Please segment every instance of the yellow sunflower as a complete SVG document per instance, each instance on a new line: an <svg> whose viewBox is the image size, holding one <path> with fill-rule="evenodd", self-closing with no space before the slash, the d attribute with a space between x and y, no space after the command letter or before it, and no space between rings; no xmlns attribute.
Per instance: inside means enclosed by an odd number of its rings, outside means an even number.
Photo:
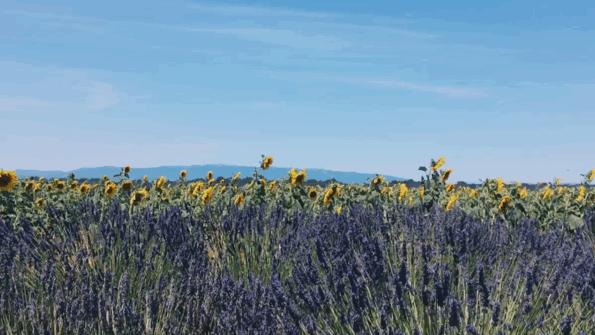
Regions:
<svg viewBox="0 0 595 335"><path fill-rule="evenodd" d="M203 192L201 198L202 201L205 205L209 203L213 197L214 187L210 186L204 191Z"/></svg>
<svg viewBox="0 0 595 335"><path fill-rule="evenodd" d="M167 183L167 179L163 176L160 176L155 183L155 184L158 189L162 189Z"/></svg>
<svg viewBox="0 0 595 335"><path fill-rule="evenodd" d="M579 202L581 202L585 199L586 195L586 187L582 185L578 188L578 194L576 200Z"/></svg>
<svg viewBox="0 0 595 335"><path fill-rule="evenodd" d="M122 181L120 186L122 190L128 191L132 189L133 185L133 182L130 180L125 180L123 181Z"/></svg>
<svg viewBox="0 0 595 335"><path fill-rule="evenodd" d="M296 169L291 169L289 173L291 185L295 186L301 184L303 184L307 177L306 170L302 170L298 172Z"/></svg>
<svg viewBox="0 0 595 335"><path fill-rule="evenodd" d="M180 179L184 180L186 179L188 174L187 170L181 170L179 174Z"/></svg>
<svg viewBox="0 0 595 335"><path fill-rule="evenodd" d="M84 194L89 192L91 189L91 185L89 185L89 184L85 182L80 186L79 191Z"/></svg>
<svg viewBox="0 0 595 335"><path fill-rule="evenodd" d="M0 170L0 191L5 192L10 192L15 188L18 183L18 178L16 174L16 171L10 171Z"/></svg>
<svg viewBox="0 0 595 335"><path fill-rule="evenodd" d="M501 199L501 200L498 206L498 210L501 212L505 212L512 199L507 195Z"/></svg>
<svg viewBox="0 0 595 335"><path fill-rule="evenodd" d="M117 185L114 183L110 181L109 181L104 184L104 194L109 197L110 197L114 196L117 190Z"/></svg>
<svg viewBox="0 0 595 335"><path fill-rule="evenodd" d="M444 182L447 181L451 174L453 170L452 169L448 169L446 170L445 170L441 176L441 180Z"/></svg>
<svg viewBox="0 0 595 335"><path fill-rule="evenodd" d="M449 211L454 208L454 207L458 200L458 195L454 194L450 196L447 202L446 207L445 206L446 211Z"/></svg>
<svg viewBox="0 0 595 335"><path fill-rule="evenodd" d="M273 157L271 156L267 156L263 158L260 165L261 169L265 170L271 167L273 163Z"/></svg>
<svg viewBox="0 0 595 335"><path fill-rule="evenodd" d="M399 200L401 201L405 198L409 191L409 189L406 184L402 183L404 184L400 184L399 189Z"/></svg>
<svg viewBox="0 0 595 335"><path fill-rule="evenodd" d="M310 188L308 192L308 195L311 200L315 200L317 197L317 192L315 188Z"/></svg>
<svg viewBox="0 0 595 335"><path fill-rule="evenodd" d="M243 194L241 193L237 195L236 195L234 199L234 205L239 207L240 206L244 203L245 199Z"/></svg>
<svg viewBox="0 0 595 335"><path fill-rule="evenodd" d="M38 208L43 208L45 204L45 202L43 198L38 198L35 202L35 206Z"/></svg>
<svg viewBox="0 0 595 335"><path fill-rule="evenodd" d="M135 206L139 204L148 197L149 194L147 190L143 188L142 188L133 192L130 199L130 204L131 206Z"/></svg>
<svg viewBox="0 0 595 335"><path fill-rule="evenodd" d="M437 161L433 162L432 167L432 169L434 172L441 168L445 163L445 159L444 157L440 157Z"/></svg>

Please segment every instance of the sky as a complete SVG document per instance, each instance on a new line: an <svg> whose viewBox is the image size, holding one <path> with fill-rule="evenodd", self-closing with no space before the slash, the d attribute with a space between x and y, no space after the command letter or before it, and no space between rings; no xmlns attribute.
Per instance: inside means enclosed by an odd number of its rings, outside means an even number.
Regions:
<svg viewBox="0 0 595 335"><path fill-rule="evenodd" d="M377 173L408 178L419 178L418 166L427 165L432 157L445 156L455 179L473 182L500 176L508 181L550 181L556 176L567 182L577 182L595 163L595 1L508 0L494 1L209 1L54 1L0 0L0 169L58 169L127 164L140 167L211 163L257 165L261 154L273 154L277 166Z"/></svg>

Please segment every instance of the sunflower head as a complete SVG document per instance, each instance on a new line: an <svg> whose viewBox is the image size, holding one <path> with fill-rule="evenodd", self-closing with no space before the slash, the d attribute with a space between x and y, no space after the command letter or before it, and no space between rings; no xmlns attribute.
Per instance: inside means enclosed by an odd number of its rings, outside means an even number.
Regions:
<svg viewBox="0 0 595 335"><path fill-rule="evenodd" d="M109 197L110 197L114 196L117 190L117 185L114 183L110 181L109 181L104 184L104 194Z"/></svg>
<svg viewBox="0 0 595 335"><path fill-rule="evenodd" d="M449 168L450 169L445 170L442 174L441 176L441 180L444 182L446 182L450 176L453 170Z"/></svg>
<svg viewBox="0 0 595 335"><path fill-rule="evenodd" d="M546 186L542 191L542 195L543 199L547 200L553 197L554 193L554 192L550 186Z"/></svg>
<svg viewBox="0 0 595 335"><path fill-rule="evenodd" d="M452 210L456 204L458 200L458 195L454 194L452 194L448 199L447 203L445 207L445 210L448 211Z"/></svg>
<svg viewBox="0 0 595 335"><path fill-rule="evenodd" d="M505 183L502 178L497 178L496 181L496 192L500 193L504 192L505 188Z"/></svg>
<svg viewBox="0 0 595 335"><path fill-rule="evenodd" d="M131 166L129 165L127 165L123 167L123 170L124 174L129 174L131 170Z"/></svg>
<svg viewBox="0 0 595 335"><path fill-rule="evenodd" d="M133 182L130 180L125 180L121 182L121 189L125 191L129 191L131 190L133 186Z"/></svg>
<svg viewBox="0 0 595 335"><path fill-rule="evenodd" d="M64 190L66 187L66 183L62 180L57 179L59 180L54 180L54 184L53 182L55 188L60 191Z"/></svg>
<svg viewBox="0 0 595 335"><path fill-rule="evenodd" d="M147 190L143 188L142 188L133 192L130 199L130 204L131 206L135 206L139 204L147 198L149 194Z"/></svg>
<svg viewBox="0 0 595 335"><path fill-rule="evenodd" d="M79 183L75 180L76 181L72 181L70 184L70 188L73 190L75 190L79 187Z"/></svg>
<svg viewBox="0 0 595 335"><path fill-rule="evenodd" d="M295 186L298 185L303 184L307 177L306 170L302 170L298 172L296 169L291 169L289 173L290 181L291 185Z"/></svg>
<svg viewBox="0 0 595 335"><path fill-rule="evenodd" d="M317 197L317 192L315 188L310 188L308 192L308 196L311 200L315 200Z"/></svg>
<svg viewBox="0 0 595 335"><path fill-rule="evenodd" d="M273 163L273 157L271 156L265 156L267 157L263 157L263 158L260 165L261 169L265 170L271 167Z"/></svg>
<svg viewBox="0 0 595 335"><path fill-rule="evenodd" d="M373 187L377 187L381 185L384 181L384 177L380 175L378 175L372 179L371 184Z"/></svg>
<svg viewBox="0 0 595 335"><path fill-rule="evenodd" d="M241 192L234 197L234 205L239 207L240 206L244 203L245 199L243 194Z"/></svg>
<svg viewBox="0 0 595 335"><path fill-rule="evenodd" d="M43 198L39 198L35 200L35 206L38 208L43 208L45 205L45 200Z"/></svg>
<svg viewBox="0 0 595 335"><path fill-rule="evenodd" d="M402 183L399 187L399 200L401 200L401 201L405 198L409 191L409 189L406 184Z"/></svg>
<svg viewBox="0 0 595 335"><path fill-rule="evenodd" d="M213 175L214 176L212 171L208 171L207 176L207 180L210 181L213 179Z"/></svg>
<svg viewBox="0 0 595 335"><path fill-rule="evenodd" d="M164 176L160 176L155 183L156 188L161 189L167 184L167 180Z"/></svg>
<svg viewBox="0 0 595 335"><path fill-rule="evenodd" d="M15 171L10 171L0 170L0 191L3 192L10 192L15 188L18 183L18 178Z"/></svg>
<svg viewBox="0 0 595 335"><path fill-rule="evenodd" d="M501 212L505 212L510 203L512 199L511 200L510 196L506 195L501 200L498 206L498 210Z"/></svg>
<svg viewBox="0 0 595 335"><path fill-rule="evenodd" d="M586 180L589 182L592 182L595 178L595 168L593 169L592 169L588 172L586 176Z"/></svg>
<svg viewBox="0 0 595 335"><path fill-rule="evenodd" d="M435 172L441 168L445 163L445 159L444 157L440 157L437 161L432 161L431 167L434 172Z"/></svg>
<svg viewBox="0 0 595 335"><path fill-rule="evenodd" d="M87 184L89 183L84 182L80 187L79 190L82 194L84 194L88 193L91 189L91 185Z"/></svg>
<svg viewBox="0 0 595 335"><path fill-rule="evenodd" d="M579 202L581 202L585 199L586 195L586 187L584 185L580 185L578 189L578 192L576 200Z"/></svg>
<svg viewBox="0 0 595 335"><path fill-rule="evenodd" d="M179 173L179 177L181 180L185 180L186 179L188 174L187 170L181 170Z"/></svg>
<svg viewBox="0 0 595 335"><path fill-rule="evenodd" d="M205 190L203 192L201 198L202 201L205 205L209 203L211 200L213 196L214 191L214 187L212 185Z"/></svg>

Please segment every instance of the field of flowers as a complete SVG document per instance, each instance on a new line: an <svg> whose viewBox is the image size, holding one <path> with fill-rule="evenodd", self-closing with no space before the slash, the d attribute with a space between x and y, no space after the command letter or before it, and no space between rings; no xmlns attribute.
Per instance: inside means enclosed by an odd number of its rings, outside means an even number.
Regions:
<svg viewBox="0 0 595 335"><path fill-rule="evenodd" d="M208 176L190 176L182 170L178 180L129 180L130 167L124 167L119 175L97 180L18 178L14 172L0 170L0 334L480 334L595 334L595 191L591 185L595 177L595 169L585 173L582 185L564 186L558 180L536 186L507 184L501 179L487 180L478 186L462 186L448 182L453 170L444 168L445 159L432 160L419 184L388 183L379 175L366 186L308 182L306 170L291 170L286 180L265 180L260 174L274 163L272 157L263 157L253 176L225 179Z"/></svg>

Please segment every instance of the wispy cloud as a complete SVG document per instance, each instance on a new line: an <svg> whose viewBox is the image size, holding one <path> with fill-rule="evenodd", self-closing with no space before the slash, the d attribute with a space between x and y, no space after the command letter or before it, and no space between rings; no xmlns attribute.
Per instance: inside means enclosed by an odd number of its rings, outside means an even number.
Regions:
<svg viewBox="0 0 595 335"><path fill-rule="evenodd" d="M382 86L414 91L438 94L439 95L458 98L481 98L487 96L487 94L481 90L472 88L466 88L454 86L447 86L428 84L422 84L413 82L398 80L365 79L363 80L352 80L352 82L357 83Z"/></svg>
<svg viewBox="0 0 595 335"><path fill-rule="evenodd" d="M219 15L232 16L248 16L273 17L277 18L281 17L286 18L290 17L299 18L303 18L318 19L334 17L334 14L318 12L289 9L274 7L248 6L236 5L223 5L211 3L194 3L189 5L190 8L195 10L201 12Z"/></svg>
<svg viewBox="0 0 595 335"><path fill-rule="evenodd" d="M89 72L79 69L60 68L25 64L13 62L0 62L0 71L7 74L7 78L20 78L16 83L11 80L4 80L0 77L0 87L4 93L0 97L0 112L21 113L54 113L58 114L72 112L96 112L105 110L115 106L121 101L122 95L113 85L101 79L97 79Z"/></svg>
<svg viewBox="0 0 595 335"><path fill-rule="evenodd" d="M188 26L177 28L179 29L191 32L223 34L246 40L268 44L279 46L295 48L306 48L324 50L339 50L348 46L348 42L336 36L326 34L308 33L287 29L251 28L205 28Z"/></svg>

